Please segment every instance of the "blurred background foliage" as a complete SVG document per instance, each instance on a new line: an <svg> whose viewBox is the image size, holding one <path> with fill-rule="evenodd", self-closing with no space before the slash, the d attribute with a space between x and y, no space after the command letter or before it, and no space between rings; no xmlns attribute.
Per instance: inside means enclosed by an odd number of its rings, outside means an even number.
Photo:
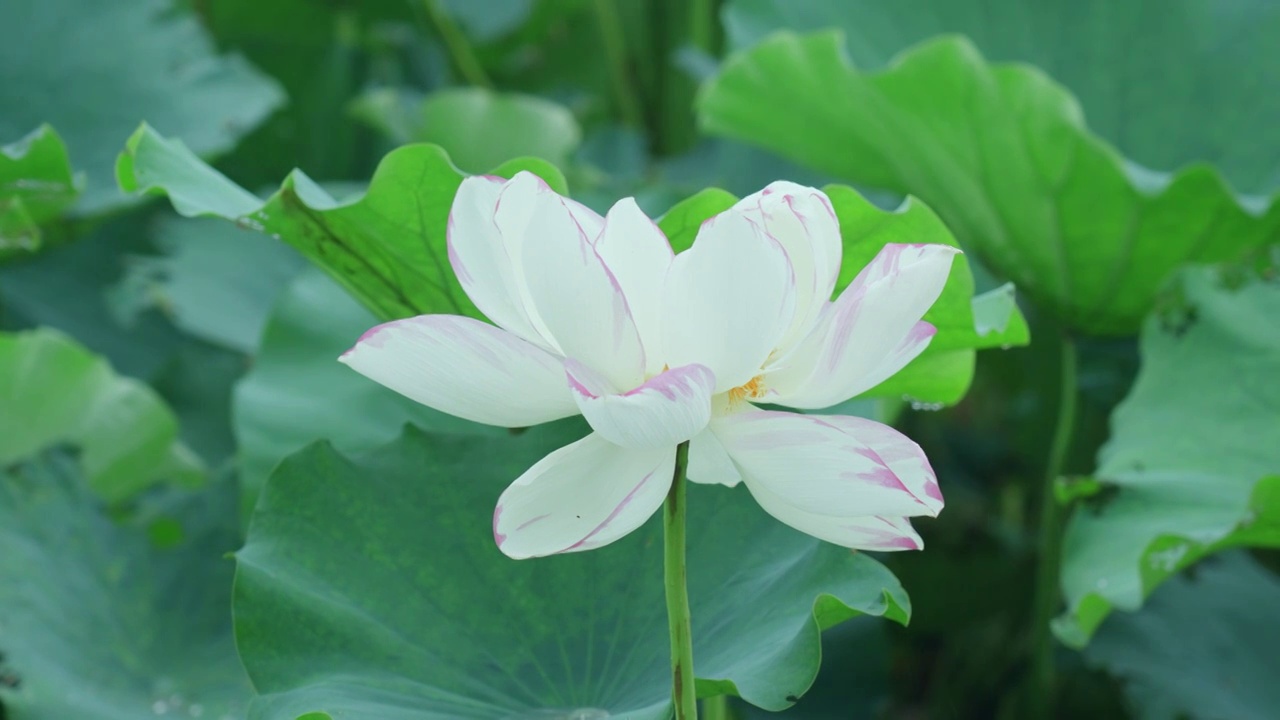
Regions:
<svg viewBox="0 0 1280 720"><path fill-rule="evenodd" d="M192 219L117 187L116 157L143 120L264 199L297 167L334 202L360 195L385 154L406 143L437 143L461 172L484 172L524 155L556 166L575 197L598 210L630 194L654 217L708 185L742 196L779 177L814 185L849 182L886 209L915 194L936 211L967 250L979 292L1016 280L1033 339L1029 347L981 353L968 398L953 407L875 405L925 447L947 490L948 510L921 528L929 550L881 558L912 595L912 623L905 628L862 616L826 632L818 681L790 712L800 718L1274 718L1280 619L1280 460L1280 336L1275 269L1280 178L1280 5L1270 1L875 0L11 0L0 4L0 376L0 718L242 717L250 691L230 648L230 571L254 499L278 461L321 438L350 453L393 442L404 424L481 443L486 434L390 394L331 360L378 317L289 245L215 218ZM1057 415L1064 334L1078 351L1078 412L1060 489L1067 521L1054 644L1034 607L1043 479ZM1057 662L1049 698L1037 698L1032 658L1047 642ZM738 717L764 716L742 703Z"/></svg>

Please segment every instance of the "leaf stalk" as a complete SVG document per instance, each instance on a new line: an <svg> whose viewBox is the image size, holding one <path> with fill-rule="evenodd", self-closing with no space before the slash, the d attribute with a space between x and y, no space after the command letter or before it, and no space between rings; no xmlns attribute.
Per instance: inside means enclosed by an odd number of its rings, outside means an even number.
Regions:
<svg viewBox="0 0 1280 720"><path fill-rule="evenodd" d="M1049 452L1040 500L1040 508L1037 570L1032 611L1030 706L1037 711L1035 717L1050 717L1055 692L1054 641L1051 631L1051 623L1059 607L1059 578L1061 547L1063 538L1064 506L1056 499L1055 484L1062 473L1075 429L1078 388L1078 353L1074 339L1065 332L1061 335L1060 396L1054 432Z"/></svg>

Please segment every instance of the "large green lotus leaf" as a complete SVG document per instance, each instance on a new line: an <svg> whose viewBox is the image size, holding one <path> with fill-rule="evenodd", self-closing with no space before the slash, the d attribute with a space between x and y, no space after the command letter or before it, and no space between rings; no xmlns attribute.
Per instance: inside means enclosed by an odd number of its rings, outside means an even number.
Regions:
<svg viewBox="0 0 1280 720"><path fill-rule="evenodd" d="M257 506L245 548L237 554L235 605L237 647L260 697L250 710L256 719L375 717L387 720L540 717L605 717L584 711L593 707L614 717L669 718L669 653L662 585L660 517L612 546L590 552L518 562L504 557L495 546L491 531L492 510L502 489L542 455L582 434L582 425L572 421L534 428L516 437L432 437L410 429L400 440L361 456L344 457L327 444L317 444L285 460L273 474ZM892 575L872 558L803 536L764 515L745 490L694 485L689 491L689 587L699 691L703 695L733 692L762 707L781 710L810 686L818 669L820 630L860 613L906 621L909 601Z"/></svg>
<svg viewBox="0 0 1280 720"><path fill-rule="evenodd" d="M893 685L890 673L895 664L890 636L891 628L871 617L859 617L826 631L823 636L822 648L823 666L812 687L787 714L788 720L848 720L852 718L880 718L890 702ZM737 703L736 714L729 717L745 720L776 720L776 713Z"/></svg>
<svg viewBox="0 0 1280 720"><path fill-rule="evenodd" d="M880 69L907 47L944 33L967 35L986 56L998 62L1017 61L1034 65L1065 85L1080 100L1093 130L1127 156L1148 167L1171 170L1191 162L1208 162L1222 169L1233 184L1246 191L1264 191L1280 185L1280 158L1270 141L1280 113L1280 96L1261 89L1280 85L1280 53L1275 52L1275 37L1280 34L1280 6L1271 0L1166 0L1155 5L1109 0L841 0L728 0L723 20L732 47L743 50L780 28L803 32L835 27L846 32L848 53L857 68Z"/></svg>
<svg viewBox="0 0 1280 720"><path fill-rule="evenodd" d="M129 288L135 311L156 307L171 318L176 327L188 334L217 345L247 354L254 354L271 307L284 288L306 263L290 246L265 241L256 234L219 220L207 218L189 219L170 216L155 224L155 241L162 255L131 258L123 285Z"/></svg>
<svg viewBox="0 0 1280 720"><path fill-rule="evenodd" d="M1078 331L1108 336L1135 333L1163 284L1178 265L1235 258L1245 250L1280 237L1280 203L1236 197L1214 170L1196 165L1169 177L1135 167L1087 130L1077 101L1042 73L1025 65L989 65L968 41L948 36L909 50L883 72L865 73L850 66L843 53L842 35L835 31L802 36L783 32L728 61L700 98L701 119L710 131L746 140L856 183L917 195L934 208L963 244Z"/></svg>
<svg viewBox="0 0 1280 720"><path fill-rule="evenodd" d="M47 125L43 125L15 142L0 147L0 258L37 249L41 243L40 225L53 220L75 201L79 193L79 182L72 172L65 145L55 131Z"/></svg>
<svg viewBox="0 0 1280 720"><path fill-rule="evenodd" d="M252 369L235 387L233 409L233 425L238 443L241 480L249 508L271 472L283 458L320 439L329 440L342 452L366 450L397 438L406 422L439 433L478 434L503 434L507 431L464 421L420 405L360 375L336 359L378 320L324 273L309 268L288 285L268 319Z"/></svg>
<svg viewBox="0 0 1280 720"><path fill-rule="evenodd" d="M1158 590L1140 613L1112 616L1085 652L1086 660L1122 678L1126 691L1143 720L1199 719L1271 720L1280 706L1280 687L1275 680L1275 670L1280 660L1280 579L1242 553L1227 553L1197 569L1194 577L1177 577Z"/></svg>
<svg viewBox="0 0 1280 720"><path fill-rule="evenodd" d="M352 109L360 118L398 144L421 142L437 144L444 148L457 166L467 172L483 172L515 157L538 156L561 167L581 142L581 130L572 113L562 105L534 96L495 92L481 88L452 88L437 91L425 96L409 91L382 89L371 91L356 100Z"/></svg>
<svg viewBox="0 0 1280 720"><path fill-rule="evenodd" d="M6 668L21 681L16 689L0 685L0 699L8 720L129 720L156 717L229 719L243 716L251 690L235 654L229 608L233 566L224 556L238 545L234 483L218 482L199 492L172 491L150 498L123 524L112 520L91 492L74 459L56 450L0 471L0 618L0 645Z"/></svg>
<svg viewBox="0 0 1280 720"><path fill-rule="evenodd" d="M945 290L924 318L939 329L928 349L900 372L861 396L903 399L924 405L953 404L962 399L972 381L976 349L1024 345L1029 342L1029 330L1013 298L1013 287L1006 286L975 297L973 276L966 256L956 256ZM887 243L930 243L957 246L954 238L937 216L923 203L911 199L895 211L882 210L850 187L830 184L823 189L831 201L840 225L843 244L843 263L837 283L837 293L850 283ZM713 188L698 193L675 205L659 221L659 225L678 252L690 247L702 222L732 206L737 199L726 191Z"/></svg>
<svg viewBox="0 0 1280 720"><path fill-rule="evenodd" d="M276 194L264 203L198 159L181 141L166 140L145 124L131 137L117 164L118 181L125 190L167 194L178 213L191 217L206 216L221 217L285 241L330 274L381 319L387 320L428 313L449 313L480 316L457 282L447 259L446 232L448 214L457 188L464 177L441 148L431 145L411 145L394 150L382 160L364 196L340 203L300 171L294 171ZM566 190L562 174L544 161L528 158L508 162L492 172L508 177L523 169L533 171L562 193Z"/></svg>
<svg viewBox="0 0 1280 720"><path fill-rule="evenodd" d="M54 330L38 330L14 334L0 334L0 398L4 398L4 411L0 415L0 465L14 462L58 443L71 442L83 448L82 462L91 487L108 502L120 501L157 482L168 479L190 484L198 481L204 476L198 460L178 440L178 425L172 413L155 392L137 380L116 375L108 363Z"/></svg>
<svg viewBox="0 0 1280 720"><path fill-rule="evenodd" d="M112 169L120 142L144 119L182 135L199 154L215 154L230 149L237 139L283 102L278 87L237 56L218 56L195 16L175 9L168 0L135 0L131 2L100 2L96 0L8 0L0 5L0 67L6 68L6 80L0 84L0 137L16 137L47 121L59 129L77 166L87 173L85 191L76 211L93 213L127 200L111 183Z"/></svg>
<svg viewBox="0 0 1280 720"><path fill-rule="evenodd" d="M1067 643L1082 646L1113 607L1135 610L1156 585L1183 567L1220 548L1241 545L1280 546L1280 400L1280 337L1274 322L1280 315L1280 285L1259 280L1231 290L1213 270L1201 269L1180 275L1185 310L1176 319L1157 312L1148 322L1141 337L1142 366L1133 389L1111 417L1112 437L1100 453L1096 477L1112 488L1073 514L1064 541L1062 584L1069 611L1054 624L1056 632Z"/></svg>

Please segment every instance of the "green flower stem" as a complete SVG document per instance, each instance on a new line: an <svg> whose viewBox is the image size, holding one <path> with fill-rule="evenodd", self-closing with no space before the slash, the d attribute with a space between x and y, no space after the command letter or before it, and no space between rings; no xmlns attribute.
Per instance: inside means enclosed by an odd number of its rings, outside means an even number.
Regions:
<svg viewBox="0 0 1280 720"><path fill-rule="evenodd" d="M1063 524L1063 506L1056 500L1055 485L1062 472L1074 431L1077 399L1077 350L1073 339L1064 333L1061 340L1060 395L1057 418L1040 499L1040 511L1037 573L1032 616L1031 707L1037 710L1036 717L1050 717L1055 681L1055 672L1053 659L1054 645L1050 624L1059 607L1059 574Z"/></svg>
<svg viewBox="0 0 1280 720"><path fill-rule="evenodd" d="M664 579L670 634L674 707L676 720L695 720L697 716L697 702L693 669L691 624L686 585L686 474L688 458L688 441L678 445L673 480L664 506Z"/></svg>
<svg viewBox="0 0 1280 720"><path fill-rule="evenodd" d="M625 33L614 0L595 0L594 6L611 73L613 91L617 108L625 123L635 129L643 129L644 119L639 102L640 95L632 79L628 64Z"/></svg>
<svg viewBox="0 0 1280 720"><path fill-rule="evenodd" d="M492 88L493 84L481 66L464 34L445 10L439 0L423 0L424 9L437 30L449 53L458 72L469 84L485 88Z"/></svg>
<svg viewBox="0 0 1280 720"><path fill-rule="evenodd" d="M732 720L733 716L729 706L729 696L725 695L719 695L705 699L702 704L703 714L703 720Z"/></svg>

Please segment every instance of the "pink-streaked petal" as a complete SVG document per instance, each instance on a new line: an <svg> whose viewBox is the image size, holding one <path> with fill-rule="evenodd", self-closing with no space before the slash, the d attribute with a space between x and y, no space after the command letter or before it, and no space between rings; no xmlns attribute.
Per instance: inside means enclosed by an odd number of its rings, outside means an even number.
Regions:
<svg viewBox="0 0 1280 720"><path fill-rule="evenodd" d="M643 345L647 361L646 374L657 374L664 365L660 328L661 295L663 283L674 256L668 240L656 224L643 213L632 198L626 198L617 202L606 215L603 229L595 245L597 252L616 279L626 298Z"/></svg>
<svg viewBox="0 0 1280 720"><path fill-rule="evenodd" d="M353 347L341 356L339 360L367 377L411 399L446 413L476 422L505 427L523 427L577 414L578 410L571 393L565 386L562 360L507 331L470 318L448 315L425 315L379 325L366 332Z"/></svg>
<svg viewBox="0 0 1280 720"><path fill-rule="evenodd" d="M930 510L930 514L935 516L943 510L944 500L935 473L923 450L907 436L890 426L861 417L838 415L822 415L822 421L838 428L865 444L866 448L893 473L909 492Z"/></svg>
<svg viewBox="0 0 1280 720"><path fill-rule="evenodd" d="M923 549L923 541L911 525L909 518L897 517L854 515L846 517L818 514L800 510L788 501L760 484L748 485L752 495L765 511L780 521L802 532L828 542L852 549L886 552Z"/></svg>
<svg viewBox="0 0 1280 720"><path fill-rule="evenodd" d="M847 548L882 552L923 549L923 541L912 527L908 518L856 515L845 517L817 514L800 510L783 498L759 484L747 483L752 495L765 511L780 521L804 533Z"/></svg>
<svg viewBox="0 0 1280 720"><path fill-rule="evenodd" d="M911 359L927 345L931 327L919 321L942 293L958 248L942 245L890 245L886 245L832 305L828 305L811 333L793 351L779 360L766 385L777 394L770 402L798 408L824 408L842 402L878 384Z"/></svg>
<svg viewBox="0 0 1280 720"><path fill-rule="evenodd" d="M897 373L927 349L937 332L937 327L926 321L919 321L897 347L883 357L877 365L865 374L855 395L873 388Z"/></svg>
<svg viewBox="0 0 1280 720"><path fill-rule="evenodd" d="M725 449L713 431L708 427L691 439L689 448L687 477L690 481L706 484L720 484L729 487L735 487L742 478Z"/></svg>
<svg viewBox="0 0 1280 720"><path fill-rule="evenodd" d="M870 432L858 423L846 423L847 417L831 422L832 416L815 416L773 411L754 410L714 419L710 426L741 473L745 483L755 491L757 487L777 495L801 512L840 517L872 515L899 516L935 515L942 505L923 491L913 494L910 483L920 484L917 478L900 478L898 468L908 468L905 448L899 443L883 444L890 435Z"/></svg>
<svg viewBox="0 0 1280 720"><path fill-rule="evenodd" d="M584 233L593 244L597 242L604 228L605 219L593 210L574 200L564 196L563 200L566 206Z"/></svg>
<svg viewBox="0 0 1280 720"><path fill-rule="evenodd" d="M563 354L579 361L603 375L618 388L629 388L639 384L644 376L645 360L644 351L625 296L618 282L599 256L588 237L563 202L549 202L539 205L531 218L529 232L523 243L525 276L530 297L540 319Z"/></svg>
<svg viewBox="0 0 1280 720"><path fill-rule="evenodd" d="M670 487L674 470L675 446L652 450L636 450L619 447L594 433L548 455L523 474L504 491L495 510L493 525L495 540L504 554L519 559L594 549L611 543L641 526L661 505Z"/></svg>
<svg viewBox="0 0 1280 720"><path fill-rule="evenodd" d="M600 375L576 360L570 359L565 362L567 378L580 411L597 434L620 446L638 449L672 447L693 437L706 427L711 415L711 397L715 382L714 375L705 366L694 365L679 367L661 373L636 388L619 393Z"/></svg>
<svg viewBox="0 0 1280 720"><path fill-rule="evenodd" d="M779 343L784 351L806 335L831 297L839 272L842 253L842 241L836 215L827 196L819 190L784 181L777 181L738 202L733 209L760 225L781 244L789 258L796 277L796 307L794 319Z"/></svg>
<svg viewBox="0 0 1280 720"><path fill-rule="evenodd" d="M793 318L795 280L785 253L779 244L741 214L726 211L703 224L691 249L677 255L668 273L663 292L662 327L665 361L673 366L699 364L710 368L716 376L718 393L743 385L758 375Z"/></svg>
<svg viewBox="0 0 1280 720"><path fill-rule="evenodd" d="M524 298L518 250L533 210L540 197L551 192L543 181L530 173L522 172L510 181L490 176L474 176L463 180L454 198L447 227L448 256L453 270L466 294L485 315L496 324L546 349L555 350L539 331Z"/></svg>

